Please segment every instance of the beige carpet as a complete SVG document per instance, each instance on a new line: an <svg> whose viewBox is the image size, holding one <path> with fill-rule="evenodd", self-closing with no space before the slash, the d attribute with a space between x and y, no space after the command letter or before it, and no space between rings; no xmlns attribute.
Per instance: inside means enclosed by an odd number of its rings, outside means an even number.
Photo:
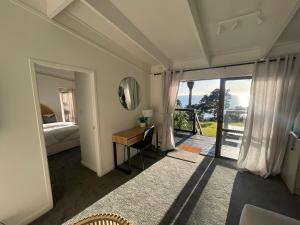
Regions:
<svg viewBox="0 0 300 225"><path fill-rule="evenodd" d="M121 215L130 221L135 225L152 225L159 224L174 201L184 187L199 165L200 162L196 163L192 163L176 159L170 157L166 157L161 160L134 178L110 193L85 210L81 213L65 223L63 225L73 225L74 222L91 215L99 213L113 213ZM200 156L202 160L206 157Z"/></svg>
<svg viewBox="0 0 300 225"><path fill-rule="evenodd" d="M300 197L291 195L280 179L281 178L264 179L254 175L246 173L240 174L232 165L232 161L228 161L202 156L202 162L193 163L169 157L165 157L137 176L123 185L116 189L76 216L72 219L66 222L65 225L71 225L81 218L98 213L109 212L119 214L127 218L135 225L166 225L170 224L177 225L237 225L244 204L248 203L256 205L294 218L299 219L300 201Z"/></svg>
<svg viewBox="0 0 300 225"><path fill-rule="evenodd" d="M184 224L190 225L194 225L198 224L205 225L225 225L227 217L230 201L231 196L234 182L237 172L237 170L232 169L220 166L216 166L200 197L196 203L187 222Z"/></svg>
<svg viewBox="0 0 300 225"><path fill-rule="evenodd" d="M128 182L101 199L74 218L66 222L64 225L70 225L79 220L88 216L99 213L113 213L121 215L130 221L135 225L165 225L162 221L165 215L172 206L174 201L182 192L186 188L190 189L176 214L168 224L207 225L225 225L227 216L234 182L237 170L232 169L218 165L211 168L209 162L206 167L200 169L204 176L209 168L210 171L207 183L201 193L197 189L202 181L202 176L198 177L194 185L187 187L185 186L194 174L199 172L199 166L207 160L213 161L214 160L198 155L203 160L196 163L192 163L168 157L164 158L142 173ZM184 210L188 210L189 216L182 216ZM194 207L189 207L192 201Z"/></svg>

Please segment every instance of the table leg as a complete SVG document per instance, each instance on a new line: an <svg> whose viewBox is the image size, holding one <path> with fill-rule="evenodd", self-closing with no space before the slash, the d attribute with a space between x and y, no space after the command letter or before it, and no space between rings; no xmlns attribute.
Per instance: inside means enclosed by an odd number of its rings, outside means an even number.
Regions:
<svg viewBox="0 0 300 225"><path fill-rule="evenodd" d="M128 164L128 169L124 169L118 166L117 161L117 153L116 142L113 142L114 161L115 169L122 171L129 174L132 172L131 169L131 161L130 152L130 148L128 145L127 148Z"/></svg>
<svg viewBox="0 0 300 225"><path fill-rule="evenodd" d="M113 142L113 146L114 156L114 165L116 169L118 167L117 162L117 155L116 142Z"/></svg>
<svg viewBox="0 0 300 225"><path fill-rule="evenodd" d="M158 131L156 129L156 151L158 151Z"/></svg>
<svg viewBox="0 0 300 225"><path fill-rule="evenodd" d="M127 152L128 166L128 173L131 173L131 157L130 150L130 146L127 146Z"/></svg>

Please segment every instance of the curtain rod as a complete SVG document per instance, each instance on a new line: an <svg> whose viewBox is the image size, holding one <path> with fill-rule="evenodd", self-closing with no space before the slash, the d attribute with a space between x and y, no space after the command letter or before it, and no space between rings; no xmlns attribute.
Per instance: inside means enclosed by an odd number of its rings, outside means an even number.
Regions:
<svg viewBox="0 0 300 225"><path fill-rule="evenodd" d="M231 64L219 66L206 67L200 68L186 69L182 71L185 72L197 71L211 69L222 68L233 67L237 66L248 65L255 64L255 62L247 62L243 63ZM257 63L263 63L267 61L264 59L262 60L257 61ZM279 60L277 59L271 59L268 61L273 62ZM154 73L154 76L160 75L163 73L159 72L161 73ZM285 58L280 58L280 61L285 60ZM294 60L297 57L293 57ZM178 72L180 71L175 71Z"/></svg>

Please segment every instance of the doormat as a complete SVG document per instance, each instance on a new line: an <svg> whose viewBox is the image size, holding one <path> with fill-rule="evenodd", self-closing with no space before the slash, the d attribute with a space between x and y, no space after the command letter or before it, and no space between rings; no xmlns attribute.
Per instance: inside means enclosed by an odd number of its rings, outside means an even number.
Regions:
<svg viewBox="0 0 300 225"><path fill-rule="evenodd" d="M179 149L179 148L172 150L167 153L167 156L170 157L186 161L194 163L201 161L203 158L203 156L198 153L196 153Z"/></svg>
<svg viewBox="0 0 300 225"><path fill-rule="evenodd" d="M202 148L200 147L191 146L186 144L181 144L178 148L182 150L191 152L195 153L199 153L198 154L202 152Z"/></svg>

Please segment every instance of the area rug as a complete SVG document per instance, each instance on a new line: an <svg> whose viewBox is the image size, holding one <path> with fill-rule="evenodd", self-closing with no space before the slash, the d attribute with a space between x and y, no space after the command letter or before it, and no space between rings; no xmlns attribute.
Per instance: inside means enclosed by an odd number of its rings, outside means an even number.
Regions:
<svg viewBox="0 0 300 225"><path fill-rule="evenodd" d="M183 150L179 148L175 148L177 149L172 150L167 153L167 156L170 157L186 161L194 163L198 162L202 160L203 156L199 155L199 153L195 153L190 151Z"/></svg>
<svg viewBox="0 0 300 225"><path fill-rule="evenodd" d="M226 223L235 178L237 174L237 170L217 165L218 166L213 167L209 173L209 178L206 184L201 191L200 183L195 187L195 191L191 194L189 199L187 199L186 203L174 222L174 224L179 225L183 224L188 225L225 225Z"/></svg>
<svg viewBox="0 0 300 225"><path fill-rule="evenodd" d="M134 178L108 194L67 222L63 225L71 225L82 218L99 213L111 212L121 215L129 220L135 225L226 225L237 225L244 205L248 203L262 207L294 218L299 220L300 201L300 197L291 195L282 181L280 177L266 179L247 173L237 173L234 162L221 159L216 159L209 157L203 157L202 161L198 163L191 163L173 158L169 157L165 157ZM48 224L56 224L49 222Z"/></svg>
<svg viewBox="0 0 300 225"><path fill-rule="evenodd" d="M99 213L114 213L123 216L135 225L158 225L164 217L166 213L170 208L177 197L185 187L188 182L197 169L197 175L203 173L208 166L211 159L201 156L203 161L196 163L191 163L169 157L164 158L131 180L113 191L64 224L65 225L72 225L77 221L83 218Z"/></svg>

